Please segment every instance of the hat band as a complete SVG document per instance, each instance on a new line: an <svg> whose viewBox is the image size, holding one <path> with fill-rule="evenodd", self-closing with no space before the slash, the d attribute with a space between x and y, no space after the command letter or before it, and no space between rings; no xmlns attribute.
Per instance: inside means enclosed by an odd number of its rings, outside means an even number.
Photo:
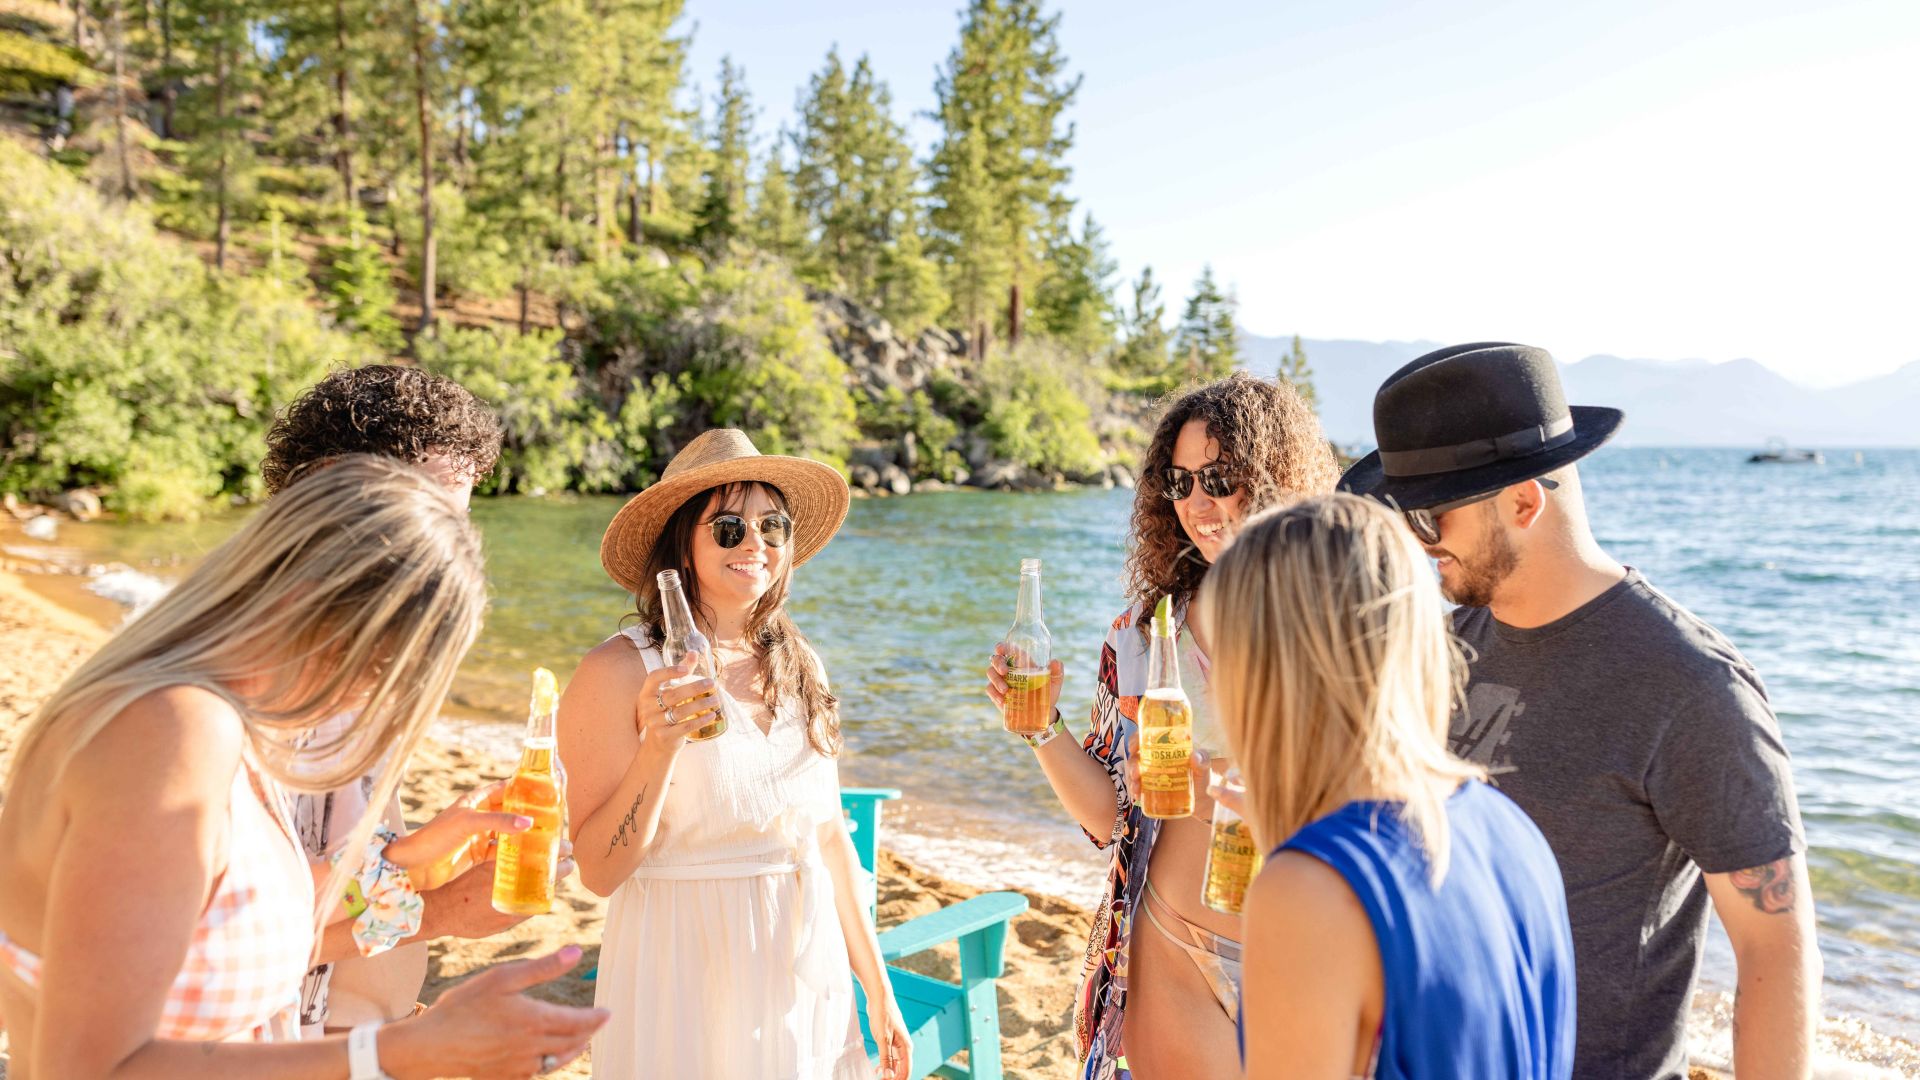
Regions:
<svg viewBox="0 0 1920 1080"><path fill-rule="evenodd" d="M1570 413L1551 422L1494 437L1440 447L1403 451L1380 451L1380 460L1384 473L1397 477L1422 476L1475 468L1505 460L1530 456L1568 443L1574 439L1574 421Z"/></svg>

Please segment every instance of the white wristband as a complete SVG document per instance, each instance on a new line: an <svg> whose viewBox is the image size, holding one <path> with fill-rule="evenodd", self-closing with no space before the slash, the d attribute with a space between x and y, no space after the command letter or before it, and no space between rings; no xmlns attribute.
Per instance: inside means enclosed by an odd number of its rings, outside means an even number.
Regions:
<svg viewBox="0 0 1920 1080"><path fill-rule="evenodd" d="M367 1022L350 1029L348 1040L350 1080L394 1080L382 1070L379 1062L376 1039L381 1022Z"/></svg>

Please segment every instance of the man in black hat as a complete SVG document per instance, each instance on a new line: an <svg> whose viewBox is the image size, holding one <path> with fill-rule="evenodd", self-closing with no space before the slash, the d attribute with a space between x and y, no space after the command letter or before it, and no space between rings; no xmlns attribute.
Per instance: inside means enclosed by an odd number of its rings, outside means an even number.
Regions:
<svg viewBox="0 0 1920 1080"><path fill-rule="evenodd" d="M1471 662L1466 707L1453 719L1453 752L1487 767L1494 783L1532 816L1557 854L1568 897L1577 961L1578 1028L1574 1075L1581 1078L1686 1077L1685 1021L1705 936L1709 899L1729 933L1739 969L1733 1033L1739 1077L1808 1077L1821 974L1800 818L1787 755L1760 678L1726 638L1601 550L1588 525L1575 462L1612 436L1623 416L1618 410L1566 405L1553 359L1543 349L1483 342L1430 352L1389 377L1376 396L1373 419L1380 450L1352 466L1340 486L1393 504L1433 558Z"/></svg>

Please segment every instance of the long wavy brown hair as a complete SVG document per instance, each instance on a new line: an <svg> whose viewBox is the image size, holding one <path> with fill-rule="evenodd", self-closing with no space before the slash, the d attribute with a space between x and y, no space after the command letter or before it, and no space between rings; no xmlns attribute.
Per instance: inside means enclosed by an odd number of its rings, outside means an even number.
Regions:
<svg viewBox="0 0 1920 1080"><path fill-rule="evenodd" d="M793 567L792 560L757 603L749 618L747 632L761 666L756 687L771 708L784 700L798 703L806 718L809 743L815 751L830 758L837 755L843 744L837 708L837 697L829 691L824 673L811 647L786 610ZM783 513L790 511L784 495L771 484L744 482L708 489L688 499L668 518L647 560L644 580L651 583L663 569L678 570L689 605L698 620L711 625L712 611L703 604L697 573L693 573L693 541L711 498L717 494L718 507L738 511L753 487L760 487ZM654 643L664 638L663 614L658 588L643 587L635 597L636 610L632 615Z"/></svg>
<svg viewBox="0 0 1920 1080"><path fill-rule="evenodd" d="M1172 596L1176 606L1192 598L1209 567L1185 534L1166 492L1165 471L1171 466L1174 445L1183 426L1200 419L1220 449L1220 459L1237 467L1247 497L1246 516L1296 497L1333 493L1340 474L1332 449L1313 410L1290 384L1238 372L1223 379L1199 386L1177 396L1162 417L1147 450L1137 482L1126 571L1128 599L1138 606L1150 610L1164 594ZM1136 622L1143 635L1150 625L1144 618Z"/></svg>

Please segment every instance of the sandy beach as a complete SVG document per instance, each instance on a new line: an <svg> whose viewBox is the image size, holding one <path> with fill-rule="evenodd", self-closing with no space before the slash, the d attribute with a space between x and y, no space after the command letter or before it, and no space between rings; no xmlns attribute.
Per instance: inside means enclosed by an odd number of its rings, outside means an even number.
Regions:
<svg viewBox="0 0 1920 1080"><path fill-rule="evenodd" d="M1084 907L1038 892L1022 890L1031 905L1007 939L1006 976L998 983L1006 1076L1020 1080L1064 1080L1074 1075L1075 1057L1071 1026L1072 1001L1090 920ZM37 703L109 634L100 621L111 609L88 607L76 580L59 581L42 566L0 555L0 708L0 771L5 768L20 727ZM572 943L585 949L581 972L596 963L606 902L570 880L557 912L530 920L505 935L481 941L444 941L433 944L424 1000L431 1002L446 986L491 963L545 953ZM513 763L457 738L451 728L425 745L412 764L404 796L410 819L423 819L467 789L507 775ZM1823 1025L1823 1065L1817 1076L1841 1080L1920 1075L1920 1048L1861 1029L1855 1021L1837 1020ZM944 878L883 850L879 870L879 917L883 928L984 890ZM1723 1064L1729 1018L1727 1001L1697 1000L1692 1021L1696 1057ZM902 965L937 977L957 978L957 954L949 946L905 960ZM593 985L571 975L535 991L540 997L571 1004L591 1004ZM591 1075L589 1059L583 1058L553 1075L581 1079ZM4 1080L7 1040L0 1032L0 1080ZM1722 1075L1695 1068L1695 1080Z"/></svg>
<svg viewBox="0 0 1920 1080"><path fill-rule="evenodd" d="M1030 910L1015 922L1006 947L1006 974L999 984L1006 1075L1017 1080L1050 1080L1071 1076L1075 1062L1071 1025L1072 999L1089 924L1088 913L1071 902L1028 891ZM98 622L52 601L44 592L67 599L65 584L38 573L40 567L0 558L0 648L7 659L0 669L0 772L6 768L19 730L36 705L108 635ZM578 972L596 964L607 902L570 880L555 913L529 920L505 935L480 941L444 941L433 944L424 999L430 1003L447 986L492 963L546 953L572 943L586 951ZM415 757L403 796L410 820L424 819L467 789L507 775L514 763L449 738L432 740ZM879 869L879 917L884 927L929 912L983 891L930 873L883 852ZM905 960L901 965L936 977L957 979L958 956L952 945ZM590 1005L594 986L574 974L534 991L539 997L570 1004ZM591 1074L589 1058L583 1058L551 1075L581 1079ZM0 1080L4 1080L7 1038L0 1032Z"/></svg>

